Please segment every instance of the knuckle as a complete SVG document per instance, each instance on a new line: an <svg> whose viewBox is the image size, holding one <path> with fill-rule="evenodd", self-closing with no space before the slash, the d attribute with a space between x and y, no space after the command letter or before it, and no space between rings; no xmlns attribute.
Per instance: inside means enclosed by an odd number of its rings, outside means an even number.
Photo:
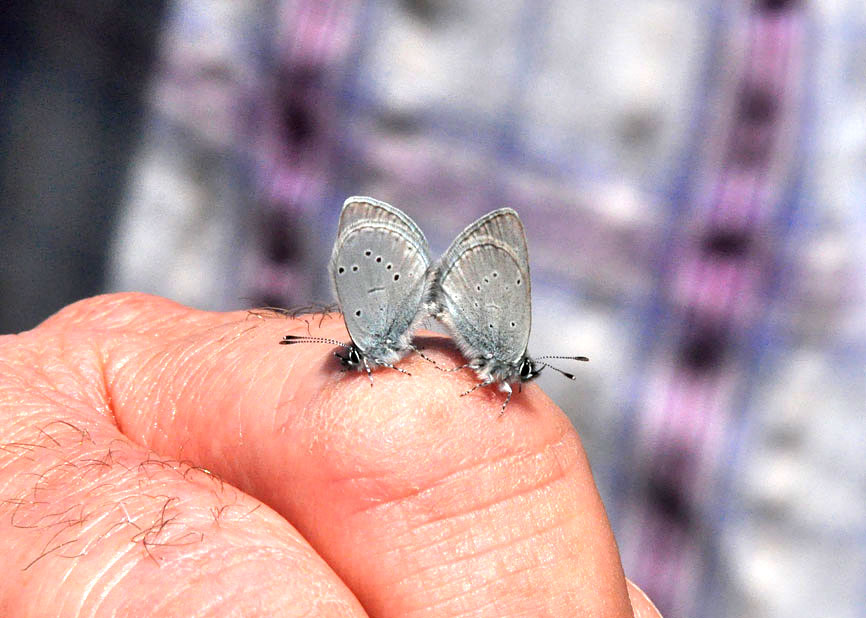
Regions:
<svg viewBox="0 0 866 618"><path fill-rule="evenodd" d="M65 307L43 322L39 328L66 328L72 325L79 327L86 326L97 326L102 329L106 328L125 327L138 322L146 322L148 317L152 315L164 316L168 313L177 313L185 309L183 306L164 298L139 292L123 292L99 295L81 300Z"/></svg>

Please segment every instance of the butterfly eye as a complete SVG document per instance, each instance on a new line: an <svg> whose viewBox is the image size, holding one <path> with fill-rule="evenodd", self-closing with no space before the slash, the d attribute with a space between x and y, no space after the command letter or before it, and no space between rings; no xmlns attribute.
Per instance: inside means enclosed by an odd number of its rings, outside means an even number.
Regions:
<svg viewBox="0 0 866 618"><path fill-rule="evenodd" d="M353 347L349 349L348 356L348 361L350 365L357 365L361 363L361 359L357 349Z"/></svg>

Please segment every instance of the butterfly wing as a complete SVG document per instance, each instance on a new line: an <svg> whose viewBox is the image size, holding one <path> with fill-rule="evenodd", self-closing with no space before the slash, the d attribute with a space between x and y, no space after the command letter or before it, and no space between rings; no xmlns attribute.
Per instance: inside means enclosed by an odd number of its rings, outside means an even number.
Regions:
<svg viewBox="0 0 866 618"><path fill-rule="evenodd" d="M374 360L393 362L396 358L377 358L383 348L400 352L408 343L412 326L417 321L426 293L426 272L429 265L429 251L426 239L416 224L400 210L386 203L367 197L351 197L345 201L341 213L337 237L330 264L331 276L350 336L355 344L364 353L373 355Z"/></svg>
<svg viewBox="0 0 866 618"><path fill-rule="evenodd" d="M436 267L433 297L440 315L451 328L457 342L469 359L489 357L504 363L516 363L525 355L531 326L531 296L528 253L523 226L516 212L508 207L489 213L468 226L454 241Z"/></svg>

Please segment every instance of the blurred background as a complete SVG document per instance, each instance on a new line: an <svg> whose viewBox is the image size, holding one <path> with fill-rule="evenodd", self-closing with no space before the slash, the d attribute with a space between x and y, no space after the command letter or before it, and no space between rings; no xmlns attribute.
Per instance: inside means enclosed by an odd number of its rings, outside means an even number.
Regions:
<svg viewBox="0 0 866 618"><path fill-rule="evenodd" d="M40 2L5 2L0 27L0 333L28 329L70 301L105 291L136 290L160 294L196 307L222 310L261 305L293 306L332 299L326 269L341 203L347 195L368 194L403 208L425 230L435 256L472 220L495 207L518 209L527 229L534 289L533 353L589 355L593 362L579 367L577 384L549 372L540 381L580 430L616 533L628 575L647 591L667 618L718 617L866 616L866 4L859 0L475 0L170 0L142 5L114 0Z"/></svg>

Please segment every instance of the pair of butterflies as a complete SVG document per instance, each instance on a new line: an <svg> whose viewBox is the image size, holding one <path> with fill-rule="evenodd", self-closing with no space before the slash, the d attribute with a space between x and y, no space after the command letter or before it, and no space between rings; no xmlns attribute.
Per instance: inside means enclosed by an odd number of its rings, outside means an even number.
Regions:
<svg viewBox="0 0 866 618"><path fill-rule="evenodd" d="M330 263L330 273L351 340L350 344L327 338L286 335L281 344L324 343L345 347L345 355L336 354L345 367L371 372L371 364L406 372L394 364L411 351L419 352L412 342L412 333L422 320L431 315L445 324L468 362L454 369L472 368L480 381L464 395L486 385L497 384L507 395L502 412L512 397L511 383L522 383L536 378L547 364L544 358L561 358L586 361L586 356L530 358L527 351L531 322L531 305L528 254L523 226L516 212L508 207L484 215L461 232L440 260L431 266L427 241L418 226L401 210L370 197L349 197L342 207L337 236ZM552 367L572 380L575 376Z"/></svg>

